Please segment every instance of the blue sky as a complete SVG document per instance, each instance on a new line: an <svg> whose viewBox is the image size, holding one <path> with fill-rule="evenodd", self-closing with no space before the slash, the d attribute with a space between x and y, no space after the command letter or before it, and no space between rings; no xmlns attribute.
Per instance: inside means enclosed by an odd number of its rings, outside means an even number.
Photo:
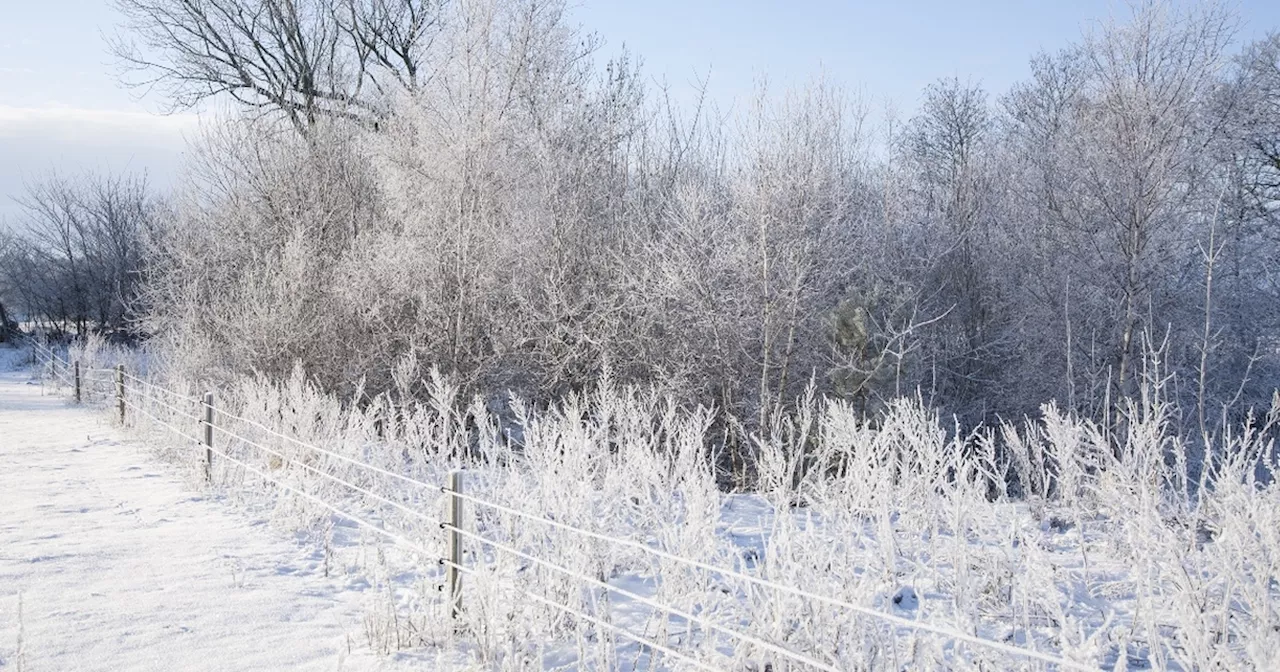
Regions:
<svg viewBox="0 0 1280 672"><path fill-rule="evenodd" d="M664 76L673 87L684 87L709 73L711 92L717 103L749 98L756 82L766 74L771 87L800 84L818 74L870 99L874 115L891 101L901 116L911 115L925 86L939 78L954 76L981 84L990 92L998 95L1029 74L1028 59L1040 50L1053 51L1081 39L1082 34L1112 17L1125 18L1130 12L1128 4L1105 0L908 0L871 2L848 0L739 1L657 0L635 2L616 0L582 0L575 8L576 18L608 40L610 51L624 44L643 59L650 76ZM1241 40L1250 40L1280 28L1280 0L1253 0L1231 3L1242 20Z"/></svg>
<svg viewBox="0 0 1280 672"><path fill-rule="evenodd" d="M687 100L695 80L708 77L711 99L726 110L749 98L756 84L766 76L773 90L801 84L818 75L864 97L875 119L891 104L899 117L910 117L926 84L950 75L980 83L995 96L1028 74L1028 58L1038 50L1058 50L1107 17L1127 15L1127 5L1105 0L901 0L896 2L672 0L575 0L571 17L605 39L604 55L617 53L623 45L643 60L648 77L669 83L678 100ZM164 101L137 97L117 85L103 35L114 31L118 18L106 0L0 0L0 218L18 214L10 198L21 193L23 180L54 170L145 168L157 185L169 184L180 165L185 139L196 127L196 115L158 116ZM1280 0L1250 0L1234 3L1243 23L1240 40L1250 40L1280 27Z"/></svg>
<svg viewBox="0 0 1280 672"><path fill-rule="evenodd" d="M14 219L20 211L11 199L23 192L23 181L51 171L146 169L156 183L167 184L180 165L185 131L196 127L193 115L161 116L152 113L159 108L158 101L136 100L136 94L118 86L103 34L111 31L119 19L106 0L0 0L0 218Z"/></svg>

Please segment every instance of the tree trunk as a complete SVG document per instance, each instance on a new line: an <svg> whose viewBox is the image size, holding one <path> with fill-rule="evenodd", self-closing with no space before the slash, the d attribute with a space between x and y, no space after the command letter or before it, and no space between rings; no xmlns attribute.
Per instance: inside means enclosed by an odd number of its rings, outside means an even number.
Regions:
<svg viewBox="0 0 1280 672"><path fill-rule="evenodd" d="M0 343L6 342L10 339L9 326L10 322L4 305L2 301L0 301Z"/></svg>

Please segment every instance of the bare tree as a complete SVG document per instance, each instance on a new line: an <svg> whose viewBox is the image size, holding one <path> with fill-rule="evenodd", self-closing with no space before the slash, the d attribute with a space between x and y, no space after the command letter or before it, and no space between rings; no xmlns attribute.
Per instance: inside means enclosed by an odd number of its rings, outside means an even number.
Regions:
<svg viewBox="0 0 1280 672"><path fill-rule="evenodd" d="M304 135L320 118L341 118L376 123L387 109L385 97L397 87L414 90L424 77L425 53L436 30L442 0L115 0L126 21L127 32L113 40L113 50L123 65L126 82L135 86L156 87L167 95L172 109L191 108L207 98L225 94L248 108L280 112Z"/></svg>
<svg viewBox="0 0 1280 672"><path fill-rule="evenodd" d="M1092 209L1110 240L1104 243L1117 253L1117 263L1110 269L1120 305L1119 341L1115 359L1117 391L1126 394L1135 375L1136 339L1142 328L1142 312L1153 303L1153 291L1161 275L1160 264L1181 232L1174 224L1207 139L1204 134L1214 130L1199 118L1225 62L1225 48L1234 33L1234 20L1223 10L1213 7L1176 17L1165 5L1150 5L1138 13L1131 25L1111 28L1088 46L1089 63L1094 77L1087 115L1094 152L1081 156L1083 187L1096 206Z"/></svg>
<svg viewBox="0 0 1280 672"><path fill-rule="evenodd" d="M83 334L91 330L123 333L128 326L142 271L139 239L151 220L155 207L144 176L127 176L87 174L77 177L54 174L28 185L26 193L17 200L24 207L23 228L11 243L3 273L6 284L28 317L41 319Z"/></svg>
<svg viewBox="0 0 1280 672"><path fill-rule="evenodd" d="M924 297L924 309L930 316L947 316L932 323L924 356L928 367L937 374L930 376L927 387L957 411L1001 396L996 389L1003 342L1002 323L1008 318L997 280L1008 259L1008 251L993 224L997 194L993 172L996 144L984 90L951 77L928 87L921 112L908 124L899 141L913 189L913 213L919 219L913 230L927 250L929 271L916 282L929 289Z"/></svg>
<svg viewBox="0 0 1280 672"><path fill-rule="evenodd" d="M1205 283L1203 311L1205 327L1198 350L1201 370L1197 403L1200 416L1208 405L1240 413L1267 400L1275 373L1275 362L1264 356L1271 335L1280 324L1280 291L1273 280L1280 271L1280 240L1276 205L1280 200L1280 92L1280 35L1274 34L1244 48L1235 68L1220 84L1209 115L1227 126L1226 132L1215 140L1211 165L1203 176L1206 194L1204 210L1213 212L1212 226L1197 235Z"/></svg>
<svg viewBox="0 0 1280 672"><path fill-rule="evenodd" d="M1239 59L1240 73L1228 92L1231 99L1230 105L1238 108L1240 122L1238 136L1242 142L1244 153L1242 166L1247 172L1250 192L1262 210L1269 214L1276 213L1274 203L1280 193L1280 33L1273 33L1265 38L1247 47Z"/></svg>
<svg viewBox="0 0 1280 672"><path fill-rule="evenodd" d="M838 90L819 82L803 91L790 92L774 102L762 90L743 137L744 152L732 184L737 235L724 243L739 251L739 262L749 273L742 285L752 317L744 326L747 330L748 356L757 386L753 397L757 422L764 427L770 414L794 400L809 377L815 373L825 338L823 317L837 306L851 266L844 255L850 251L857 232L854 215L858 192L852 188L859 168L862 110L851 106Z"/></svg>
<svg viewBox="0 0 1280 672"><path fill-rule="evenodd" d="M1209 217L1202 206L1211 147L1225 126L1210 104L1226 62L1225 49L1235 26L1230 14L1213 4L1180 13L1165 3L1139 5L1130 23L1107 25L1082 46L1034 63L1034 79L1007 98L1012 154L1029 171L1022 185L1021 210L1035 227L1028 252L1042 261L1039 277L1029 277L1023 288L1040 304L1041 319L1059 325L1059 334L1070 332L1073 349L1065 359L1082 377L1092 411L1104 411L1100 405L1133 392L1141 356L1139 340L1144 331L1163 332L1170 323L1188 328L1195 322L1178 312L1184 298L1196 301L1180 287L1188 259L1197 258L1195 244Z"/></svg>

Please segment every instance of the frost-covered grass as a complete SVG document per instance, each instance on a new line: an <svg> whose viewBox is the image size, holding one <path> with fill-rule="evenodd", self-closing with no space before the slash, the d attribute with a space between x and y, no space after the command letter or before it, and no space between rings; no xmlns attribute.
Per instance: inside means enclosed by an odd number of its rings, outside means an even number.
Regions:
<svg viewBox="0 0 1280 672"><path fill-rule="evenodd" d="M457 625L450 620L436 558L444 554L439 485L450 468L465 468L467 493L590 531L637 540L682 556L850 603L1107 669L1267 669L1280 655L1280 503L1271 442L1280 409L1213 437L1205 460L1176 434L1159 385L1149 385L1112 429L1045 407L1040 417L968 434L957 433L916 400L900 399L870 422L841 401L806 398L756 438L758 480L749 492L721 493L712 466L713 412L682 410L658 395L608 385L537 411L513 400L511 416L498 421L480 401L467 404L445 378L431 374L429 403L396 403L390 395L350 404L319 392L299 372L285 382L249 379L219 392L219 407L304 442L432 485L419 487L304 448L247 423L219 416L220 427L279 454L274 455L219 433L218 446L273 477L405 535L421 552L396 547L335 517L307 499L282 493L245 469L215 459L214 484L253 507L268 508L281 523L311 531L338 571L365 571L371 584L364 643L387 654L436 656L485 669L538 669L568 665L598 669L683 668L673 660L524 597L530 592L603 618L723 669L802 669L768 651L480 544L467 542L464 562L477 573L464 579L464 614ZM1044 664L879 620L556 528L468 505L468 528L525 553L845 669L1042 669ZM203 480L202 454L134 415L135 428L153 434L167 457L189 465L193 484ZM168 399L175 409L137 401L195 437L194 406ZM317 475L331 474L423 515L379 503ZM190 392L195 388L170 379L165 386Z"/></svg>

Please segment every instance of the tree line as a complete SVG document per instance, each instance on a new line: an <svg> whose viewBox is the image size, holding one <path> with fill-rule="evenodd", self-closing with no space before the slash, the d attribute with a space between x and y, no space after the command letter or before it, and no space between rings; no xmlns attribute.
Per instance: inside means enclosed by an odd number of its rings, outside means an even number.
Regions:
<svg viewBox="0 0 1280 672"><path fill-rule="evenodd" d="M148 228L156 221L161 203L149 192L145 175L115 175L91 172L82 174L52 174L29 183L19 202L25 214L13 230L0 230L0 338L18 330L21 324L52 334L83 337L92 332L131 342L137 336L130 327L137 311L137 291L145 267L141 242Z"/></svg>
<svg viewBox="0 0 1280 672"><path fill-rule="evenodd" d="M1238 20L1219 5L1142 4L1125 21L1102 25L1064 49L1031 57L1031 77L996 97L971 81L943 78L927 89L916 115L870 128L866 105L822 81L779 93L764 87L742 110L724 114L706 102L680 107L625 52L607 60L597 39L571 23L560 0L117 0L129 23L113 43L130 82L159 88L176 108L230 97L239 111L206 128L189 150L188 177L160 202L132 177L41 183L28 198L30 229L5 256L5 296L26 313L77 324L125 325L164 344L175 367L193 372L285 376L299 363L322 387L346 395L425 395L421 370L438 366L476 394L546 399L588 390L600 379L655 386L680 403L714 405L748 432L813 388L873 415L892 397L917 394L968 424L1032 412L1049 399L1103 422L1149 378L1171 375L1189 427L1269 402L1280 372L1280 227L1280 34L1237 48ZM136 204L108 217L106 202Z"/></svg>

